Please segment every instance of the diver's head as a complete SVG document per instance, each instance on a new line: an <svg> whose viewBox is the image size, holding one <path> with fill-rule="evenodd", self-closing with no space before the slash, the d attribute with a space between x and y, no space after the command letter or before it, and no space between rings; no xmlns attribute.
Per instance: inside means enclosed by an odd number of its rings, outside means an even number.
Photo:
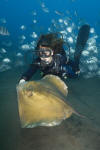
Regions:
<svg viewBox="0 0 100 150"><path fill-rule="evenodd" d="M53 59L53 54L54 54L53 50L49 47L44 46L40 45L38 52L38 56L40 57L41 61L43 61L47 64L51 63Z"/></svg>
<svg viewBox="0 0 100 150"><path fill-rule="evenodd" d="M37 51L40 47L40 45L45 47L49 47L49 48L53 49L54 53L55 54L59 54L60 53L61 55L62 51L64 42L62 37L61 39L58 35L60 34L56 33L47 33L49 34L44 34L40 36L39 41L38 39L36 49Z"/></svg>
<svg viewBox="0 0 100 150"><path fill-rule="evenodd" d="M41 35L37 43L36 49L37 53L41 60L47 63L51 62L53 58L53 55L57 54L61 54L62 53L63 45L63 39L59 38L57 33L47 33L49 34L45 34Z"/></svg>

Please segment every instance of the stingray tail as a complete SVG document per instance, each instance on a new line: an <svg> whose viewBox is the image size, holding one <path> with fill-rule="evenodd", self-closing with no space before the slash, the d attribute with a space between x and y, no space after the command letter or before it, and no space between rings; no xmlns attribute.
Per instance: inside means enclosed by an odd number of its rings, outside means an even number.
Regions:
<svg viewBox="0 0 100 150"><path fill-rule="evenodd" d="M73 113L82 118L87 119L88 119L86 116L82 115L75 111Z"/></svg>

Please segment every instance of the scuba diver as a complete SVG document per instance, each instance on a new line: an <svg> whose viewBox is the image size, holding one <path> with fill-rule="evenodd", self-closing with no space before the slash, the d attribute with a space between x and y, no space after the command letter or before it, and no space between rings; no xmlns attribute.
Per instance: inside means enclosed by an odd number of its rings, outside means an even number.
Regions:
<svg viewBox="0 0 100 150"><path fill-rule="evenodd" d="M34 51L37 57L38 58L35 58L27 71L23 74L22 75L19 82L20 83L27 81L29 81L34 74L35 74L38 69L43 73L43 77L44 76L48 74L51 74L59 76L62 79L67 78L65 77L74 78L78 77L80 71L79 67L81 54L84 49L85 46L88 39L90 30L90 26L88 25L83 25L79 30L78 37L77 35L77 40L75 48L74 59L72 60L66 56L66 53L63 47L64 42L62 38L58 38L58 34L56 33L50 33L45 35L41 35L37 43L37 45ZM67 47L69 48L69 46L67 43Z"/></svg>

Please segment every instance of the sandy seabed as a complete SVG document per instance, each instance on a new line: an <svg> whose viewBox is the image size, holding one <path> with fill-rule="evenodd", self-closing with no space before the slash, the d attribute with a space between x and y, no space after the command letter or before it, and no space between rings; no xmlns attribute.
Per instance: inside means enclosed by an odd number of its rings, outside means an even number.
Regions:
<svg viewBox="0 0 100 150"><path fill-rule="evenodd" d="M18 112L18 106L16 89L16 85L20 76L21 72L21 70L15 70L11 71L8 71L0 73L0 150L100 150L100 78L82 79L84 78L73 79L67 80L68 89L69 93L67 97L71 104L74 109L82 115L86 116L86 118L84 118L74 115L70 118L63 121L61 125L53 127L36 127L32 129L21 129L20 124L20 122Z"/></svg>

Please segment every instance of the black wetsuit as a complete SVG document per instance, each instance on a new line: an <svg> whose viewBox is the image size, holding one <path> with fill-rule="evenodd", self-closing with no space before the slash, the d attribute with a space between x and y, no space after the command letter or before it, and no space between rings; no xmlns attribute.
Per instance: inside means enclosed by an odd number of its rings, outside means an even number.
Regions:
<svg viewBox="0 0 100 150"><path fill-rule="evenodd" d="M64 78L66 76L72 78L73 78L77 77L75 68L75 63L72 61L70 60L67 64L67 59L64 55L58 54L57 54L53 56L53 61L49 64L48 65L44 63L43 62L39 57L34 60L33 63L32 63L27 71L28 72L26 72L22 75L21 79L25 79L27 81L31 79L31 78L35 73L38 69L43 73L43 77L44 76L48 74L51 74L56 75L62 78Z"/></svg>

